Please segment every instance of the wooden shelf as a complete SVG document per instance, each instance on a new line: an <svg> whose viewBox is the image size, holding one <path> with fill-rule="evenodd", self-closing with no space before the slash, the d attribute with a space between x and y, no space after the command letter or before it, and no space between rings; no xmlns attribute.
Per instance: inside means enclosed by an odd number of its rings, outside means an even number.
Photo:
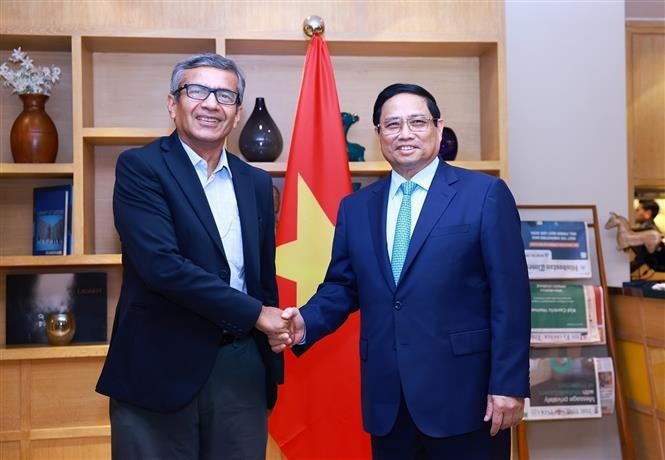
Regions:
<svg viewBox="0 0 665 460"><path fill-rule="evenodd" d="M159 137L167 136L171 133L162 129L152 128L137 128L115 127L87 127L82 129L83 138L85 142L97 145L143 145Z"/></svg>
<svg viewBox="0 0 665 460"><path fill-rule="evenodd" d="M44 51L71 52L71 40L70 36L42 35L20 35L9 34L7 35L0 35L0 49L5 50L11 50L20 47L24 51L28 52L37 51Z"/></svg>
<svg viewBox="0 0 665 460"><path fill-rule="evenodd" d="M91 255L77 255L55 256L0 256L0 269L13 268L57 267L95 266L110 266L121 265L121 254L93 254Z"/></svg>
<svg viewBox="0 0 665 460"><path fill-rule="evenodd" d="M350 171L352 175L381 176L388 174L391 170L390 164L387 161L381 160L379 161L349 162ZM454 161L449 163L452 165L496 175L500 173L501 169L499 161ZM287 162L278 162L257 162L249 163L268 172L274 176L282 176L286 174Z"/></svg>
<svg viewBox="0 0 665 460"><path fill-rule="evenodd" d="M194 54L206 51L214 51L216 46L216 42L214 38L192 38L190 34L188 37L130 37L87 36L82 37L83 46L89 51L103 53L140 53L153 54L157 53L174 54Z"/></svg>
<svg viewBox="0 0 665 460"><path fill-rule="evenodd" d="M102 357L106 356L108 349L108 344L82 345L73 344L64 346L52 346L46 345L34 346L8 347L6 346L0 347L0 361L27 360L54 359L86 358L93 357Z"/></svg>
<svg viewBox="0 0 665 460"><path fill-rule="evenodd" d="M458 41L458 42L384 41L327 40L326 43L332 56L379 56L392 57L396 56L413 57L470 57L479 56L496 45L496 42ZM263 55L289 55L304 56L309 42L305 40L277 40L230 38L225 41L226 54Z"/></svg>
<svg viewBox="0 0 665 460"><path fill-rule="evenodd" d="M73 173L73 163L53 163L49 164L39 163L32 163L28 164L24 163L19 164L15 163L0 163L0 178L37 178L41 177L48 178L65 178L72 177Z"/></svg>
<svg viewBox="0 0 665 460"><path fill-rule="evenodd" d="M661 180L657 179L651 179L633 178L633 184L635 188L648 189L665 189L665 179Z"/></svg>
<svg viewBox="0 0 665 460"><path fill-rule="evenodd" d="M61 439L74 438L105 437L111 436L111 429L110 425L100 425L98 426L72 427L50 428L31 429L29 433L29 440L35 440Z"/></svg>

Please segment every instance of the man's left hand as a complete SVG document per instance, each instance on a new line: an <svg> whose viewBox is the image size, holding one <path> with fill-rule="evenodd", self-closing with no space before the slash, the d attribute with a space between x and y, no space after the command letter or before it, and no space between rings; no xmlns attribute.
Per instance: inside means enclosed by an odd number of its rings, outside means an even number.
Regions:
<svg viewBox="0 0 665 460"><path fill-rule="evenodd" d="M520 423L524 414L524 398L520 398L507 396L493 395L488 395L486 413L484 419L486 422L491 420L492 423L490 433L492 437L497 434L499 430L509 428Z"/></svg>

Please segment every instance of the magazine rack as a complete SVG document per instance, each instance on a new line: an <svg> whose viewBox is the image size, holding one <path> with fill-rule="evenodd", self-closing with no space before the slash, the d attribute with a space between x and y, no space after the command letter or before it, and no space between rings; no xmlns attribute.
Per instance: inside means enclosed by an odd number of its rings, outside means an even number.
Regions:
<svg viewBox="0 0 665 460"><path fill-rule="evenodd" d="M605 329L606 345L579 345L567 346L561 343L561 348L546 348L532 349L531 357L543 357L555 350L564 353L568 356L603 357L609 356L616 363L616 356L615 337L609 303L609 295L604 265L596 205L519 205L518 207L522 221L586 221L588 232L589 257L591 264L592 274L591 283L601 286L603 294L603 307L605 319ZM632 438L629 428L627 416L628 412L619 374L615 369L615 410L623 460L634 460L635 456ZM527 433L527 424L524 422L517 426L516 434L518 455L520 460L529 460Z"/></svg>

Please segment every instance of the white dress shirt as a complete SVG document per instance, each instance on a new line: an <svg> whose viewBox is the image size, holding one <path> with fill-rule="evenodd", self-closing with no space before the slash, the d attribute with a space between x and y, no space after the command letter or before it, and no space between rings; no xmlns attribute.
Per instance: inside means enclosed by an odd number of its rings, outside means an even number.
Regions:
<svg viewBox="0 0 665 460"><path fill-rule="evenodd" d="M440 160L437 155L432 162L412 177L410 180L418 185L413 191L411 195L411 225L410 234L412 235L423 206L426 197ZM400 188L401 184L408 181L393 170L391 173L391 179L387 209L386 228L386 237L388 254L390 259L392 258L392 250L396 223L402 199L403 194Z"/></svg>
<svg viewBox="0 0 665 460"><path fill-rule="evenodd" d="M226 151L223 148L219 162L212 174L208 177L208 166L206 161L197 154L181 140L183 147L194 167L205 194L219 233L230 269L230 286L245 293L247 292L245 277L243 247L241 227L238 208Z"/></svg>

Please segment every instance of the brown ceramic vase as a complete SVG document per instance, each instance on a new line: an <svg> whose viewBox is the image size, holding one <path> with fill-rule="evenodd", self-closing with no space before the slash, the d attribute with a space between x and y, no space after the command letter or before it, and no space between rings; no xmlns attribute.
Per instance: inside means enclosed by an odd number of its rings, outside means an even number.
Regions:
<svg viewBox="0 0 665 460"><path fill-rule="evenodd" d="M19 115L12 126L10 136L10 142L12 155L16 163L51 163L55 161L58 149L58 135L54 123L45 110L45 104L49 96L42 94L23 94L19 95L23 102L23 110Z"/></svg>

